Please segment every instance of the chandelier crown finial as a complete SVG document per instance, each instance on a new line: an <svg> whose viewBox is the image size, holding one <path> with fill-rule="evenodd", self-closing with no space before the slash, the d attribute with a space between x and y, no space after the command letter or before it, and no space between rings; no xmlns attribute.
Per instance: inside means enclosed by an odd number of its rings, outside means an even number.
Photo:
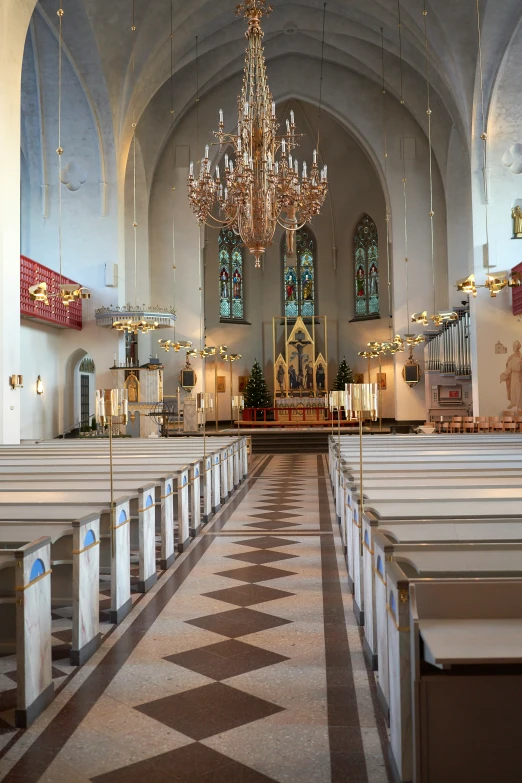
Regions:
<svg viewBox="0 0 522 783"><path fill-rule="evenodd" d="M266 0L245 0L244 2L236 6L236 16L243 16L250 21L253 20L259 20L264 16L268 16L273 10L272 6L266 4Z"/></svg>

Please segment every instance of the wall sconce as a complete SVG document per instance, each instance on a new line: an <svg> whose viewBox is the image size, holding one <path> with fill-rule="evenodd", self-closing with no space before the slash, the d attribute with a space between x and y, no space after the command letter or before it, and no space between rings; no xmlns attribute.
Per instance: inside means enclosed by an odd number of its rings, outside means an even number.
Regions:
<svg viewBox="0 0 522 783"><path fill-rule="evenodd" d="M21 388L23 387L23 377L24 376L15 374L10 376L9 382L12 388L12 389Z"/></svg>
<svg viewBox="0 0 522 783"><path fill-rule="evenodd" d="M36 391L38 395L42 395L44 392L43 382L41 379L40 374L37 379L36 386Z"/></svg>

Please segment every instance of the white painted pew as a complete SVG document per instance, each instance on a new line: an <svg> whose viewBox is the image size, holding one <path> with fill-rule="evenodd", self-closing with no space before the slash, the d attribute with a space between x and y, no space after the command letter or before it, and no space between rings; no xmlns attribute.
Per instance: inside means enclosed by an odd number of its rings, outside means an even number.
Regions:
<svg viewBox="0 0 522 783"><path fill-rule="evenodd" d="M56 555L57 564L67 568L68 573L74 573L74 558L85 546L81 546L81 533L77 551L73 548L75 523L82 525L94 515L100 519L100 544L99 567L95 581L98 586L98 572L111 574L111 600L110 621L117 624L126 616L132 607L130 592L130 496L116 496L115 501L113 527L106 501L95 504L92 494L83 499L77 494L73 500L59 500L59 493L47 493L54 497L55 503L45 502L44 493L32 493L25 503L16 502L16 493L11 493L10 505L0 504L0 535L3 541L34 540L44 534L51 538L53 561ZM56 584L57 603L78 603L78 619L80 615L80 599L82 603L81 612L90 613L84 602L86 597L76 593L76 587L72 586L72 601L69 589L63 587L63 582L68 585L67 576L62 581L57 567L52 581ZM94 561L90 559L81 563L86 567L90 564L94 569ZM111 533L114 529L114 546L111 545ZM98 593L96 593L96 612L98 612Z"/></svg>
<svg viewBox="0 0 522 783"><path fill-rule="evenodd" d="M17 677L17 706L15 712L15 725L20 728L27 728L45 708L54 697L54 686L52 676L51 645L51 587L50 538L43 536L29 543L0 542L0 650L3 655L16 653Z"/></svg>
<svg viewBox="0 0 522 783"><path fill-rule="evenodd" d="M386 713L390 705L390 680L399 673L390 670L389 651L390 601L396 603L397 587L393 598L390 593L393 580L387 575L392 564L396 564L395 576L400 575L400 579L463 577L522 576L522 522L512 524L514 537L500 541L493 539L494 531L490 529L490 539L454 543L429 542L430 534L429 528L423 542L396 543L389 536L381 532L375 533L375 548L373 556L374 570L376 579L373 611L378 642L378 692ZM473 535L473 523L468 523L469 535ZM407 725L408 721L400 719L399 725ZM368 616L368 629L373 625ZM480 535L480 528L475 535Z"/></svg>

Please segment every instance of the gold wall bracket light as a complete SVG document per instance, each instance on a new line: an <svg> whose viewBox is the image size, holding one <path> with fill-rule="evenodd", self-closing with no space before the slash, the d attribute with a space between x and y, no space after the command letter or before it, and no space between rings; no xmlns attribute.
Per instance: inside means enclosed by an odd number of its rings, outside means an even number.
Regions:
<svg viewBox="0 0 522 783"><path fill-rule="evenodd" d="M40 375L38 375L36 385L36 393L39 395L43 395L44 391L43 381L42 380Z"/></svg>
<svg viewBox="0 0 522 783"><path fill-rule="evenodd" d="M9 383L11 387L13 390L17 388L23 388L23 377L24 376L16 374L12 374L9 379Z"/></svg>

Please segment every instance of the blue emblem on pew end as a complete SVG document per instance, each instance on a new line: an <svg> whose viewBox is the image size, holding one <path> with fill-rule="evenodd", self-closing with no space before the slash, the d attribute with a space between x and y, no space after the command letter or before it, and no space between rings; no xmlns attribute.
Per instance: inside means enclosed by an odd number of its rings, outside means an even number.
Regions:
<svg viewBox="0 0 522 783"><path fill-rule="evenodd" d="M218 464L219 459L217 456L215 459L215 464Z"/></svg>
<svg viewBox="0 0 522 783"><path fill-rule="evenodd" d="M147 498L146 503L146 508L148 508L154 505L154 502L151 495L150 494Z"/></svg>
<svg viewBox="0 0 522 783"><path fill-rule="evenodd" d="M118 525L120 525L127 521L127 515L125 511L125 510L122 509L120 512L118 521Z"/></svg>
<svg viewBox="0 0 522 783"><path fill-rule="evenodd" d="M393 591L390 591L390 597L389 602L390 608L394 614L395 616L396 612L396 602L395 595Z"/></svg>
<svg viewBox="0 0 522 783"><path fill-rule="evenodd" d="M369 537L368 532L366 529L364 536L364 541L367 547L369 548L370 546L369 541Z"/></svg>
<svg viewBox="0 0 522 783"><path fill-rule="evenodd" d="M356 505L353 509L353 513L354 519L357 523L358 521L358 508Z"/></svg>
<svg viewBox="0 0 522 783"><path fill-rule="evenodd" d="M43 562L41 559L37 559L33 564L31 570L29 580L32 581L45 573L45 567Z"/></svg>
<svg viewBox="0 0 522 783"><path fill-rule="evenodd" d="M185 475L183 475L182 486L185 486L187 483L187 476Z"/></svg>
<svg viewBox="0 0 522 783"><path fill-rule="evenodd" d="M195 470L195 477L198 477L199 475L199 470L197 467Z"/></svg>
<svg viewBox="0 0 522 783"><path fill-rule="evenodd" d="M84 543L83 542L84 547L90 546L96 542L96 538L94 532L90 529L86 534L85 536Z"/></svg>
<svg viewBox="0 0 522 783"><path fill-rule="evenodd" d="M379 555L377 558L377 565L376 567L379 574L383 577L384 577L384 571L382 559Z"/></svg>
<svg viewBox="0 0 522 783"><path fill-rule="evenodd" d="M169 495L172 491L172 487L170 483L167 486L167 493L169 493Z"/></svg>

